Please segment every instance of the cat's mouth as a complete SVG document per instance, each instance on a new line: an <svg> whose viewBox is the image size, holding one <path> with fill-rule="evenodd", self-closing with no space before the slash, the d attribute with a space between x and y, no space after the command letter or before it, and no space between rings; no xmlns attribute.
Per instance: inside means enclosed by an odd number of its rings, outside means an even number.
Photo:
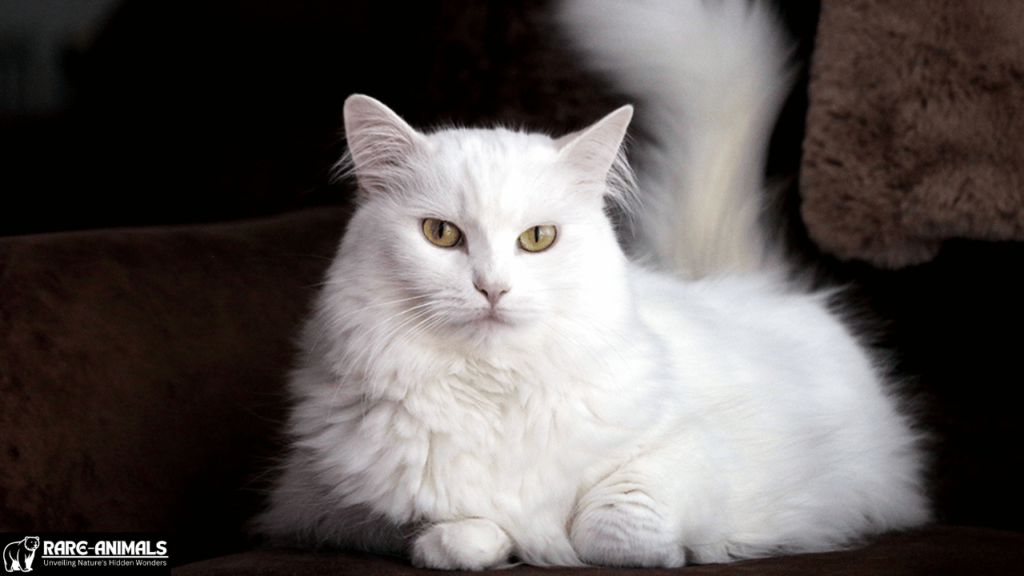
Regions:
<svg viewBox="0 0 1024 576"><path fill-rule="evenodd" d="M509 312L500 306L482 307L468 323L473 329L495 329L512 326L514 322Z"/></svg>
<svg viewBox="0 0 1024 576"><path fill-rule="evenodd" d="M500 304L496 306L485 306L475 305L462 308L462 314L449 316L452 327L472 337L494 335L514 329L526 320L513 308Z"/></svg>
<svg viewBox="0 0 1024 576"><path fill-rule="evenodd" d="M476 322L479 323L489 325L511 325L511 321L508 317L507 313L496 307L491 307L491 308L484 310Z"/></svg>

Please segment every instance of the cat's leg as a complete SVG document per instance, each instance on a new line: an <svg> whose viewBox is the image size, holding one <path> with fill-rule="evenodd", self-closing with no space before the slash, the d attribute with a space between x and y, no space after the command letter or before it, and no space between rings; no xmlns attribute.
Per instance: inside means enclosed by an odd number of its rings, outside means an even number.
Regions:
<svg viewBox="0 0 1024 576"><path fill-rule="evenodd" d="M415 539L413 546L413 565L437 569L446 569L481 570L500 567L507 564L513 549L513 542L506 532L494 522L481 518L472 518L435 524L430 526Z"/></svg>
<svg viewBox="0 0 1024 576"><path fill-rule="evenodd" d="M685 564L685 550L682 544L678 516L678 507L671 502L671 492L659 484L641 463L632 463L603 480L580 499L570 527L570 538L577 553L585 563L606 566L641 567L677 567Z"/></svg>

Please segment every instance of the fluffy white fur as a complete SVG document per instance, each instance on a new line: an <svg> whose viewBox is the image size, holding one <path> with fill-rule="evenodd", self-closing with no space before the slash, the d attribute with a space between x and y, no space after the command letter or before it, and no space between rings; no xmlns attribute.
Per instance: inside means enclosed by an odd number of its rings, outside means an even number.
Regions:
<svg viewBox="0 0 1024 576"><path fill-rule="evenodd" d="M557 139L501 129L417 132L382 104L365 96L351 96L345 106L346 131L361 198L302 339L302 355L290 381L295 403L288 430L293 444L259 527L274 539L409 554L417 565L453 569L494 569L517 559L539 565L679 566L687 562L717 562L781 552L836 549L869 534L921 524L929 518L917 439L863 348L831 311L822 294L794 292L783 283L758 226L763 150L786 84L785 46L768 9L745 0L620 2L587 0L563 5L562 22L591 59L643 102L662 149L640 195L648 207L639 211L640 247L662 272L628 261L606 213L606 200L629 202L632 182L619 151L633 109L622 107L584 131ZM426 239L422 222L429 217L449 222L463 231L460 245L442 249ZM526 252L516 243L520 233L539 225L555 225L557 240L543 252Z"/></svg>
<svg viewBox="0 0 1024 576"><path fill-rule="evenodd" d="M646 161L643 228L637 230L640 240L639 252L665 268L687 273L690 277L763 269L779 257L770 250L760 221L762 177L768 139L790 82L788 45L766 2L743 0L594 0L562 3L559 15L570 37L594 69L603 71L642 101L644 127L655 136L656 145L643 151Z"/></svg>

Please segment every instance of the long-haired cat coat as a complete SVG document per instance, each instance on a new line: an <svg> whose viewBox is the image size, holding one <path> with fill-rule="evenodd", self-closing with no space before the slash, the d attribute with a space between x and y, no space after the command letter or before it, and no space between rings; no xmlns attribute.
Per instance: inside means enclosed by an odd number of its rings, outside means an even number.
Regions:
<svg viewBox="0 0 1024 576"><path fill-rule="evenodd" d="M678 566L787 552L832 550L883 531L920 525L929 519L919 439L868 352L829 306L829 295L793 287L761 223L763 165L767 140L788 84L787 46L776 20L763 3L744 0L590 0L560 4L558 19L589 63L636 97L654 141L637 186L621 148L634 108L623 106L582 131L559 137L500 128L417 131L383 104L364 95L350 96L344 107L349 168L359 182L358 204L300 342L302 348L289 385L294 403L287 429L290 447L259 528L274 540L409 554L416 565L452 569L491 569L519 561L540 565ZM610 203L630 214L632 234L625 250L609 215Z"/></svg>

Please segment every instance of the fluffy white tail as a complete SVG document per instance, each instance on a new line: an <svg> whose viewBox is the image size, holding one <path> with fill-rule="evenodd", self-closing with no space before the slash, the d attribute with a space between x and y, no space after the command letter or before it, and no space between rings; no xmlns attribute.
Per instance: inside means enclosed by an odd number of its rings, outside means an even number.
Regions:
<svg viewBox="0 0 1024 576"><path fill-rule="evenodd" d="M761 269L776 260L761 223L764 163L771 131L790 84L788 43L776 15L760 0L562 0L558 17L570 38L595 70L606 73L618 87L637 99L638 117L656 144L644 150L640 178L642 203L635 250L661 267L693 277Z"/></svg>

